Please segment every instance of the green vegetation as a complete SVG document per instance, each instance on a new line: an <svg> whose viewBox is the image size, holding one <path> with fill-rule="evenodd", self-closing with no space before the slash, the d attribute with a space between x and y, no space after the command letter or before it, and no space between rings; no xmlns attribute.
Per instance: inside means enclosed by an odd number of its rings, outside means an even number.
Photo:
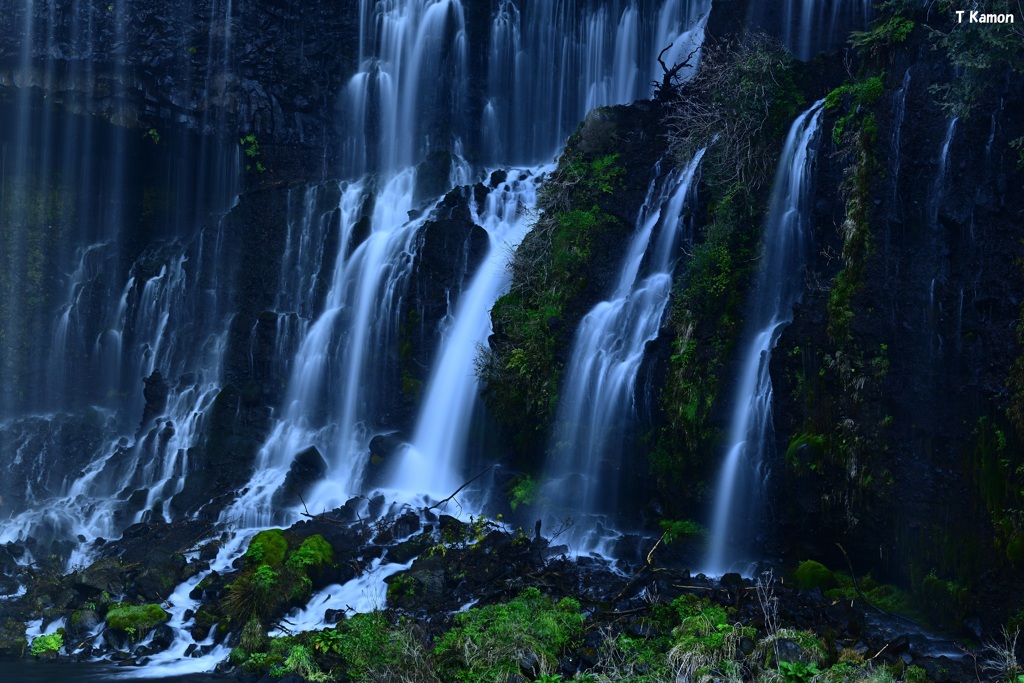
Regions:
<svg viewBox="0 0 1024 683"><path fill-rule="evenodd" d="M305 575L310 571L319 569L334 562L334 552L329 543L318 533L303 540L299 547L289 555L285 564L288 569L299 575Z"/></svg>
<svg viewBox="0 0 1024 683"><path fill-rule="evenodd" d="M52 634L38 636L32 640L30 651L32 655L37 657L50 652L56 652L64 645L63 636L59 631Z"/></svg>
<svg viewBox="0 0 1024 683"><path fill-rule="evenodd" d="M848 127L852 124L859 124L861 129L867 127L869 132L876 133L873 114L865 114L865 110L876 103L884 91L884 74L878 74L860 81L852 83L847 83L831 91L825 98L825 109L834 109L843 106L847 113L838 118L833 129L833 139L837 144L842 143Z"/></svg>
<svg viewBox="0 0 1024 683"><path fill-rule="evenodd" d="M154 128L150 128L145 135L156 145L160 143L161 137L158 131Z"/></svg>
<svg viewBox="0 0 1024 683"><path fill-rule="evenodd" d="M794 578L799 586L803 589L810 589L814 588L829 589L836 585L836 579L828 568L819 562L812 560L807 560L800 563L794 573Z"/></svg>
<svg viewBox="0 0 1024 683"><path fill-rule="evenodd" d="M268 529L258 532L250 543L245 555L247 565L255 565L266 564L272 567L281 565L284 561L288 545L281 529Z"/></svg>
<svg viewBox="0 0 1024 683"><path fill-rule="evenodd" d="M255 168L260 174L267 170L260 159L261 153L258 140L255 134L250 133L240 139L240 144L242 145L245 156L255 164ZM252 164L247 163L245 167L246 172L252 170Z"/></svg>
<svg viewBox="0 0 1024 683"><path fill-rule="evenodd" d="M546 180L539 203L542 211L534 228L521 243L512 262L512 289L495 303L491 313L495 331L491 348L483 350L476 367L483 384L483 398L523 453L544 438L557 405L563 366L559 350L569 342L564 333L581 313L577 303L585 293L593 264L595 243L625 225L608 210L614 201L612 193L621 186L624 173L618 153L589 157L571 145L563 155L557 170Z"/></svg>
<svg viewBox="0 0 1024 683"><path fill-rule="evenodd" d="M690 539L703 537L707 534L707 530L701 525L693 520L686 519L682 520L659 520L659 526L663 533L664 541L668 543Z"/></svg>
<svg viewBox="0 0 1024 683"><path fill-rule="evenodd" d="M785 454L785 462L799 474L804 474L806 469L812 472L821 472L824 466L823 461L827 446L826 440L820 435L804 433L792 439Z"/></svg>
<svg viewBox="0 0 1024 683"><path fill-rule="evenodd" d="M537 482L531 475L520 475L512 480L509 486L509 502L510 506L513 511L517 510L520 506L527 506L532 505L538 493L539 487Z"/></svg>
<svg viewBox="0 0 1024 683"><path fill-rule="evenodd" d="M584 617L580 612L579 602L568 598L556 602L544 596L535 588L528 588L508 603L472 609L455 617L456 626L437 640L435 652L452 679L466 682L506 680L510 675L518 673L523 653L532 653L538 658L539 674L552 673L561 652L582 637Z"/></svg>
<svg viewBox="0 0 1024 683"><path fill-rule="evenodd" d="M950 115L968 117L976 105L992 93L994 84L1000 83L1005 74L1024 72L1024 53L1019 49L1023 32L1019 24L978 24L967 22L943 21L930 28L930 36L934 50L942 54L956 70L956 76L946 83L932 85L930 89L939 103ZM957 10L967 11L979 8L970 0L941 0L939 4L941 16L954 16ZM992 0L984 5L985 13L1020 13L1017 0Z"/></svg>
<svg viewBox="0 0 1024 683"><path fill-rule="evenodd" d="M705 49L697 76L681 90L666 119L670 146L679 163L687 163L701 147L707 150L701 164L701 195L708 200L706 218L675 285L670 323L675 333L668 380L659 401L667 424L652 436L651 468L661 490L697 503L706 494L710 460L704 455L720 447L720 434L712 416L718 405L722 375L733 350L742 316L741 308L751 273L756 265L766 193L786 131L804 100L794 82L792 57L774 41L760 34L747 34L738 42Z"/></svg>
<svg viewBox="0 0 1024 683"><path fill-rule="evenodd" d="M874 580L872 576L868 574L858 579L857 583L864 597L873 605L889 613L901 615L914 619L920 619L921 613L916 606L913 597L905 591L891 584L881 584ZM861 599L850 575L840 572L832 572L838 586L825 592L827 597L849 601Z"/></svg>
<svg viewBox="0 0 1024 683"><path fill-rule="evenodd" d="M159 624L169 619L170 615L158 604L134 605L119 603L112 606L107 613L105 619L108 627L121 630L141 636Z"/></svg>
<svg viewBox="0 0 1024 683"><path fill-rule="evenodd" d="M267 626L270 619L291 605L299 604L307 600L312 590L313 580L334 563L333 549L320 534L306 537L299 546L289 551L289 543L280 529L268 529L255 534L245 554L245 564L239 575L228 587L221 606L233 623L243 625L240 647L244 653L256 652L265 645Z"/></svg>
<svg viewBox="0 0 1024 683"><path fill-rule="evenodd" d="M877 59L883 56L893 57L896 44L905 42L911 34L915 26L915 22L911 19L898 15L875 21L873 26L866 32L857 31L851 32L850 44L858 50L864 56Z"/></svg>

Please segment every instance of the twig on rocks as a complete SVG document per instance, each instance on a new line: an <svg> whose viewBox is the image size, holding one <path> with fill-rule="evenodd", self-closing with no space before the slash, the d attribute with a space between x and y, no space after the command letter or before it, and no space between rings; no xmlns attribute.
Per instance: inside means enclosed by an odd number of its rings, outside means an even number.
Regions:
<svg viewBox="0 0 1024 683"><path fill-rule="evenodd" d="M424 509L424 513L434 509L453 500L461 491L480 478L490 470L493 468L493 464L490 465L478 474L464 483L454 492L446 498Z"/></svg>

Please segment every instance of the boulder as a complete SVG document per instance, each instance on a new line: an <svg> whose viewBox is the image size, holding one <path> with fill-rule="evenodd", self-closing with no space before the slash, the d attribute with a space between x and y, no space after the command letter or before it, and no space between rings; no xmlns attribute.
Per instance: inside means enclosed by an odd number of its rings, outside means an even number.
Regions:
<svg viewBox="0 0 1024 683"><path fill-rule="evenodd" d="M0 623L0 660L8 659L19 659L24 656L28 644L25 635L26 625L13 619L8 619Z"/></svg>
<svg viewBox="0 0 1024 683"><path fill-rule="evenodd" d="M297 453L291 464L283 486L274 494L273 501L274 507L295 505L300 503L305 493L318 481L325 475L328 466L323 457L315 446L311 446Z"/></svg>
<svg viewBox="0 0 1024 683"><path fill-rule="evenodd" d="M87 597L105 592L110 595L114 596L123 594L128 583L127 570L118 558L108 557L99 560L83 570L73 579L73 587Z"/></svg>

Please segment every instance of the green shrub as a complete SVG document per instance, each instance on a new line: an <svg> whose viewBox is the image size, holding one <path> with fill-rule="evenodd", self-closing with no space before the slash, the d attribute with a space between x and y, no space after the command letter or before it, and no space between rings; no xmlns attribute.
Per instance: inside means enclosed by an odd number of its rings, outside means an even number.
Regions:
<svg viewBox="0 0 1024 683"><path fill-rule="evenodd" d="M779 664L779 671L783 679L787 683L806 683L816 676L822 673L818 667L817 663L793 662L781 661Z"/></svg>
<svg viewBox="0 0 1024 683"><path fill-rule="evenodd" d="M876 58L890 52L894 46L907 40L916 25L912 19L900 16L893 16L884 21L878 23L866 32L857 31L851 32L850 44L864 54Z"/></svg>
<svg viewBox="0 0 1024 683"><path fill-rule="evenodd" d="M670 543L679 540L685 540L702 537L707 534L707 529L693 520L687 519L682 520L660 520L659 525L664 535L665 542Z"/></svg>
<svg viewBox="0 0 1024 683"><path fill-rule="evenodd" d="M522 475L515 478L511 483L509 487L509 505L514 512L519 506L528 506L533 503L538 491L539 487L535 479L529 475Z"/></svg>
<svg viewBox="0 0 1024 683"><path fill-rule="evenodd" d="M350 680L384 680L374 672L402 670L414 671L425 668L426 653L410 629L402 625L392 626L383 612L357 614L338 625L335 630L337 635L319 635L314 641L314 648L327 649L333 652L340 652L344 661L344 671Z"/></svg>

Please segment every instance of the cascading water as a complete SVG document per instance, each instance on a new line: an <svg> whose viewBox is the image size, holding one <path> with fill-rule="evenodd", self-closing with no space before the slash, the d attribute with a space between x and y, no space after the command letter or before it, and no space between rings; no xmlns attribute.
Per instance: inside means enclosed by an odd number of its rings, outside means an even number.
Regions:
<svg viewBox="0 0 1024 683"><path fill-rule="evenodd" d="M454 491L459 485L466 458L466 442L473 414L479 407L478 384L473 359L490 332L489 312L498 296L508 283L507 260L527 231L530 219L526 210L535 204L539 179L545 168L529 172L512 171L513 180L506 180L486 197L484 207L472 210L473 220L487 230L489 237L489 253L467 289L460 297L453 323L442 338L441 351L433 368L429 385L411 442L388 487L402 492L423 494L439 498Z"/></svg>
<svg viewBox="0 0 1024 683"><path fill-rule="evenodd" d="M693 239L686 231L685 205L703 154L703 149L683 168L660 178L660 163L656 168L643 206L636 220L636 232L622 266L616 287L610 299L597 304L582 320L574 342L557 415L546 475L545 494L553 514L548 519L555 522L568 516L574 520L569 541L580 551L595 550L603 539L602 532L615 525L599 521L617 508L617 491L625 437L633 421L635 407L634 384L647 344L656 338L669 297L680 241Z"/></svg>
<svg viewBox="0 0 1024 683"><path fill-rule="evenodd" d="M387 4L360 3L360 70L347 85L345 106L352 133L346 147L345 169L353 174L376 168L392 178L375 199L375 207L396 207L392 214L371 217L374 244L355 247L350 267L339 253L335 284L327 298L333 302L307 332L294 361L282 418L261 450L247 494L221 516L223 520L240 518L251 528L271 523L274 491L281 489L296 454L313 445L327 461L327 475L303 500L312 510L334 507L359 491L371 436L395 427L379 421L373 404L387 377L398 324L395 316L416 245L413 238L430 214L405 221L407 211L414 209L418 174L406 166L438 153L454 156L460 150L466 66L465 7L455 0L412 0ZM496 141L509 140L500 160L535 159L553 153L563 134L593 106L626 101L647 94L661 41L676 42L668 60L693 50L700 40L708 3L668 0L660 6L657 22L640 16L635 3L614 10L614 25L606 7L579 11L571 5L529 5L525 13L511 2L501 2L492 23L489 73L492 96L482 115ZM464 292L454 292L453 317L445 331L409 449L390 477L389 488L438 495L458 480L465 457L465 443L476 401L475 347L486 338L489 311L505 279L501 266L508 255L499 243L517 244L526 228L522 210L533 206L535 180L506 183L489 194L484 207L474 207L473 216L490 234L491 252ZM324 368L345 368L342 390L332 386ZM465 169L455 156L448 187L465 180ZM346 340L335 357L325 351L333 334ZM294 519L302 506L294 501L276 520ZM354 225L357 189L352 185L353 203L341 213ZM561 66L557 74L542 57L549 53ZM630 46L625 55L615 56L615 46ZM423 122L420 111L429 111L436 120ZM328 419L310 419L326 407ZM554 96L536 99L546 87ZM582 79L566 71L581 68ZM570 77L580 86L565 86Z"/></svg>
<svg viewBox="0 0 1024 683"><path fill-rule="evenodd" d="M747 328L753 336L741 360L728 441L729 445L717 484L706 572L719 575L727 571L748 553L748 543L758 522L754 517L759 497L765 457L772 430L772 385L769 370L770 357L782 328L791 321L792 309L800 296L803 280L802 268L807 258L812 177L822 104L820 100L792 124L778 165L765 224L763 257L753 292Z"/></svg>
<svg viewBox="0 0 1024 683"><path fill-rule="evenodd" d="M648 5L631 0L597 3L587 0L519 3L502 0L492 20L488 60L488 86L483 111L483 153L491 163L531 164L550 155L563 143L565 135L596 106L627 103L650 96L651 81L660 81L662 73L657 58L662 49L672 46L661 59L669 66L684 58L702 43L704 27L711 4L709 0L666 0Z"/></svg>
<svg viewBox="0 0 1024 683"><path fill-rule="evenodd" d="M228 315L214 262L223 259L220 216L232 207L238 186L238 143L210 142L197 154L188 136L153 130L140 146L133 138L138 121L128 74L130 8L123 3L111 8L102 27L95 22L88 4L72 0L66 6L28 1L15 9L21 28L21 58L7 86L16 86L15 106L1 108L2 177L0 210L3 274L0 280L0 323L4 365L0 378L0 459L11 468L0 489L9 518L0 535L2 541L33 539L33 553L67 557L75 536L112 538L133 521L170 517L169 500L181 487L192 445L218 385ZM125 233L128 225L144 225L147 243ZM85 562L89 553L80 545L69 558L72 563ZM213 213L214 227L196 228Z"/></svg>
<svg viewBox="0 0 1024 683"><path fill-rule="evenodd" d="M937 159L937 170L928 195L927 210L928 225L932 232L931 238L933 245L937 245L942 238L939 217L942 205L947 195L949 180L949 160L956 133L959 116L949 120ZM940 322L942 318L942 302L936 303L936 290L937 280L940 287L945 286L949 274L946 260L936 260L936 270L928 285L928 304L924 311L922 323L925 333L928 337L929 356L933 359L943 356L943 337L940 331Z"/></svg>
<svg viewBox="0 0 1024 683"><path fill-rule="evenodd" d="M93 539L113 538L132 522L172 519L196 510L175 505L190 473L193 449L204 449L217 400L261 371L258 347L272 334L274 374L287 379L244 494L219 519L239 530L222 551L217 566L228 568L251 529L295 519L302 506L284 491L296 455L314 445L324 469L303 499L311 511L337 506L361 490L370 436L394 428L385 395L399 390L396 338L418 242L439 193L482 177L461 155L495 164L528 166L551 157L589 108L646 97L662 66L693 52L701 41L710 0L500 2L487 38L468 35L469 12L460 0L360 0L357 69L338 98L345 131L334 168L343 181L289 190L281 252L271 269L277 299L243 315L232 309L246 296L219 266L244 238L230 228L230 215L247 201L238 197L242 172L232 105L243 119L253 113L237 93L234 2L210 2L207 33L176 57L159 78L181 82L168 91L184 129L139 131L140 111L134 108L130 46L138 26L129 4L115 6L101 31L89 22L86 4L73 0L72 57L35 0L24 0L24 56L15 75L17 106L4 112L3 172L5 263L24 280L34 273L19 264L38 246L49 269L68 274L27 316L14 280L3 280L4 335L17 334L18 343L4 346L4 390L0 413L4 462L32 463L21 491L0 493L20 506L0 540L86 538L69 561L87 563ZM436 333L440 343L408 454L396 463L390 488L439 495L465 474L468 435L476 408L475 347L487 337L489 310L507 280L502 264L524 233L543 169L515 172L471 206L471 218L488 232L490 250L479 269L449 291L450 317ZM641 249L622 305L657 329L667 292L666 263L641 273ZM658 191L657 210L667 217L649 225L669 255L683 198L682 175ZM39 54L68 58L74 94L62 95L64 110L41 102L37 88L55 92L53 63ZM44 225L51 215L79 230L49 252L29 224ZM171 624L181 638L166 657L185 657L187 612L176 605ZM47 198L44 188L57 169L78 195ZM74 439L79 460L53 468L66 439ZM143 161L126 153L135 134L154 147ZM38 376L47 385L28 398L11 401ZM42 349L25 352L26 339L46 339ZM183 606L195 576L174 594ZM87 439L75 431L83 419L90 423ZM445 159L443 174L426 164ZM136 224L148 227L145 235L129 234ZM103 104L93 92L102 79ZM642 350L644 334L629 342Z"/></svg>
<svg viewBox="0 0 1024 683"><path fill-rule="evenodd" d="M755 25L761 26L774 35L780 35L784 44L801 60L809 60L821 51L841 47L846 41L851 30L865 30L873 14L873 2L869 0L784 0L781 9L774 3L751 3L749 21Z"/></svg>

